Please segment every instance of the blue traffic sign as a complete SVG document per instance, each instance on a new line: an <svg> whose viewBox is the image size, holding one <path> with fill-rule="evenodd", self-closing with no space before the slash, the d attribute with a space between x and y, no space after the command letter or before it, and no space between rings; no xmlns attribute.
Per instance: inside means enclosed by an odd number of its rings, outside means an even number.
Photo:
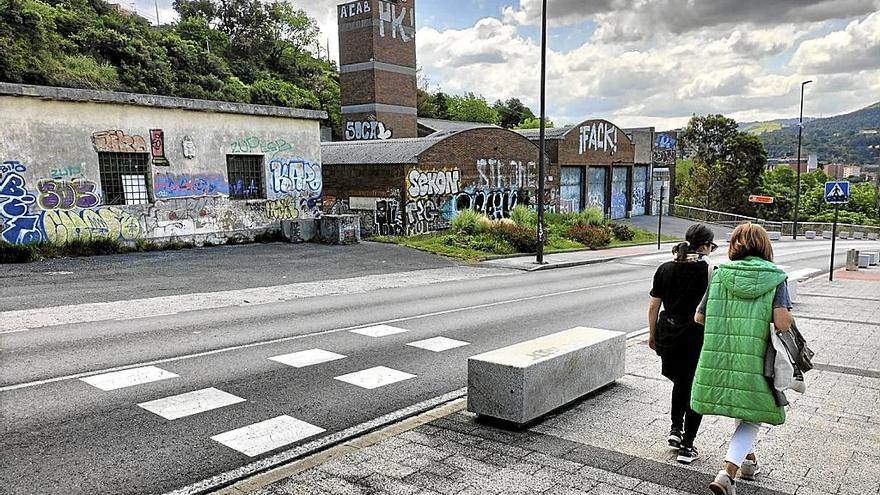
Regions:
<svg viewBox="0 0 880 495"><path fill-rule="evenodd" d="M845 204L849 202L850 196L850 183L847 181L830 181L825 183L825 202L829 204Z"/></svg>

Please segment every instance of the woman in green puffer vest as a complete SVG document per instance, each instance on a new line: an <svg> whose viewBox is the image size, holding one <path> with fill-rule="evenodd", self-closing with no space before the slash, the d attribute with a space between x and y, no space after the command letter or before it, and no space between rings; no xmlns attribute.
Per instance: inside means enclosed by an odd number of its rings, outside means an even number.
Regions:
<svg viewBox="0 0 880 495"><path fill-rule="evenodd" d="M731 262L721 265L714 273L704 300L695 316L695 322L704 323L704 341L692 389L691 408L700 414L725 416L737 419L736 428L729 447L724 466L709 487L716 495L735 495L735 480L738 470L743 479L754 479L759 470L753 448L761 423L779 425L785 422L784 409L776 404L771 384L764 376L764 359L769 340L771 322L779 331L789 331L791 324L791 303L787 288L786 273L773 264L773 248L764 227L745 223L735 229L731 238L728 253Z"/></svg>

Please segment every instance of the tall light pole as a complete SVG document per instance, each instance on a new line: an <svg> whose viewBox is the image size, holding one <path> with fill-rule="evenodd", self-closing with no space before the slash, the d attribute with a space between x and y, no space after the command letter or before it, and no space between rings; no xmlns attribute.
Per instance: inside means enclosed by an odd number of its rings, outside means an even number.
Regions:
<svg viewBox="0 0 880 495"><path fill-rule="evenodd" d="M536 262L539 264L544 264L544 203L545 181L545 152L546 110L546 62L547 40L547 0L543 0L542 9L541 65L540 88L540 134L539 145L540 151L538 172L539 176L538 181L538 218L537 233L538 241Z"/></svg>
<svg viewBox="0 0 880 495"><path fill-rule="evenodd" d="M799 122L797 161L796 163L797 171L796 199L793 223L793 239L797 239L800 197L801 195L801 153L803 126L803 112L804 94L805 86L813 81L811 80L802 82L801 87L800 110Z"/></svg>

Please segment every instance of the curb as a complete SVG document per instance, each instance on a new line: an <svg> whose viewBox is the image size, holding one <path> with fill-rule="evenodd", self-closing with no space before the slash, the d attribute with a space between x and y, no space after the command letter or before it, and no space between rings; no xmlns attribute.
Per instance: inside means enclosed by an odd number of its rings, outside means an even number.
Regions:
<svg viewBox="0 0 880 495"><path fill-rule="evenodd" d="M500 265L489 264L483 261L477 265L493 268L502 268L530 272L590 265L610 262L616 260L658 254L662 253L662 249L653 253L646 253L626 254L583 260L571 261L567 261L556 263L548 263L543 265L539 265L531 267L524 267ZM673 247L675 244L668 243L661 245L664 247Z"/></svg>

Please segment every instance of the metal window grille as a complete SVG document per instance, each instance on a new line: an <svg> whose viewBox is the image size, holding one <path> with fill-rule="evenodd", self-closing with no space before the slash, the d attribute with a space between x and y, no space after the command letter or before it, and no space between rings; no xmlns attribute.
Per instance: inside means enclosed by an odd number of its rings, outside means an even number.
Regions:
<svg viewBox="0 0 880 495"><path fill-rule="evenodd" d="M114 205L150 204L148 168L148 153L128 153L98 152L100 178L105 205Z"/></svg>
<svg viewBox="0 0 880 495"><path fill-rule="evenodd" d="M264 172L263 155L227 155L227 164L228 180L230 192L230 199L246 200L251 199L265 199Z"/></svg>

